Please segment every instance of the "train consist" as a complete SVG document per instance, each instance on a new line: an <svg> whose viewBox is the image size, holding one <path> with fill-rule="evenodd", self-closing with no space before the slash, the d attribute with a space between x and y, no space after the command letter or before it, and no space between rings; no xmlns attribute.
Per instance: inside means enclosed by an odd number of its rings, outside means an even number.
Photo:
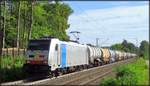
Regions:
<svg viewBox="0 0 150 86"><path fill-rule="evenodd" d="M30 40L28 46L28 48L26 52L26 61L23 68L25 72L31 73L36 72L43 72L47 73L48 72L53 74L57 72L58 73L65 73L74 71L86 68L89 68L111 63L123 60L134 57L136 57L136 54L131 53L127 52L123 52L104 48L96 47L83 44L76 43L74 42L70 42L60 41L59 39L55 38L40 38L42 39L34 40Z"/></svg>

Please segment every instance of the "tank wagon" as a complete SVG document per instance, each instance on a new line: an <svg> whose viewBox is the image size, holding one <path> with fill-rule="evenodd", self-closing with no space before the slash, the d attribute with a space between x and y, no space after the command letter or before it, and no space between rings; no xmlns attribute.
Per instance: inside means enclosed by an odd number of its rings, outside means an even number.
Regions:
<svg viewBox="0 0 150 86"><path fill-rule="evenodd" d="M112 50L104 48L96 47L83 44L76 43L74 42L70 42L60 41L59 39L55 38L40 38L42 39L31 40L29 41L28 46L26 53L26 61L23 67L23 70L28 73L33 73L37 72L44 73L50 73L55 75L59 73L65 73L74 71L87 68L98 66L105 64L107 64L121 60L123 60L123 58L128 58L137 56L135 55L137 54L125 53L125 51L123 55L123 52Z"/></svg>
<svg viewBox="0 0 150 86"><path fill-rule="evenodd" d="M117 59L115 51L111 50L109 50L110 54L110 63L112 63L116 61Z"/></svg>
<svg viewBox="0 0 150 86"><path fill-rule="evenodd" d="M121 60L125 59L124 58L124 52L121 51Z"/></svg>
<svg viewBox="0 0 150 86"><path fill-rule="evenodd" d="M87 46L88 48L88 54L89 64L98 65L102 65L102 53L101 48L89 46Z"/></svg>
<svg viewBox="0 0 150 86"><path fill-rule="evenodd" d="M118 51L119 59L119 61L122 60L122 55L121 51Z"/></svg>
<svg viewBox="0 0 150 86"><path fill-rule="evenodd" d="M126 58L126 52L122 52L122 59L125 60Z"/></svg>
<svg viewBox="0 0 150 86"><path fill-rule="evenodd" d="M131 54L130 56L130 53L127 53L127 58L130 58Z"/></svg>
<svg viewBox="0 0 150 86"><path fill-rule="evenodd" d="M110 54L109 49L103 48L101 49L102 53L102 57L105 64L109 63L110 59Z"/></svg>
<svg viewBox="0 0 150 86"><path fill-rule="evenodd" d="M114 50L115 54L115 62L119 61L119 55L117 50Z"/></svg>

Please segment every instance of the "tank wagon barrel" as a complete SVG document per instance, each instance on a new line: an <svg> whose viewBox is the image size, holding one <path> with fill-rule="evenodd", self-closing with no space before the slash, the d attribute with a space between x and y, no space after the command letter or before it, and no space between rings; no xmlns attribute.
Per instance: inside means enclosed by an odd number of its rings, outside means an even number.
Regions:
<svg viewBox="0 0 150 86"><path fill-rule="evenodd" d="M124 52L124 59L127 59L127 54L128 53Z"/></svg>
<svg viewBox="0 0 150 86"><path fill-rule="evenodd" d="M109 50L110 54L110 63L115 62L117 60L115 51L111 50Z"/></svg>
<svg viewBox="0 0 150 86"><path fill-rule="evenodd" d="M102 56L104 63L108 63L110 60L110 54L109 49L103 48L101 48L102 54Z"/></svg>
<svg viewBox="0 0 150 86"><path fill-rule="evenodd" d="M119 60L122 60L122 53L119 51L118 50Z"/></svg>
<svg viewBox="0 0 150 86"><path fill-rule="evenodd" d="M88 46L88 49L89 53L88 51L89 56L88 54L90 63L94 64L95 62L99 62L101 65L102 59L101 61L102 57L101 58L102 54L102 53L100 48L96 47Z"/></svg>

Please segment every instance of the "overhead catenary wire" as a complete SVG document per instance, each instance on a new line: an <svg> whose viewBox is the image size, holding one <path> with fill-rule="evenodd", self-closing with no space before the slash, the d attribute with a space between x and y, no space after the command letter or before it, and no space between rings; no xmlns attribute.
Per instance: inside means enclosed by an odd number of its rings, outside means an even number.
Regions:
<svg viewBox="0 0 150 86"><path fill-rule="evenodd" d="M85 21L90 22L90 21L94 22L94 23L93 27L95 28L99 28L97 27L95 27L99 25L103 27L104 29L104 26L100 24L96 21L94 20L96 19L94 19L85 12L86 11L82 9L84 8L80 7L80 5L78 5L78 7L83 13L84 11L84 13L86 17L86 18L85 17L77 16L83 19L84 18L87 20ZM104 32L102 31L101 30L102 33L101 34ZM88 17L88 21L87 19Z"/></svg>
<svg viewBox="0 0 150 86"><path fill-rule="evenodd" d="M97 25L102 26L103 29L104 27L105 26L101 24L98 22L94 20L96 19L94 19L85 12L84 11L86 10L81 9L83 8L78 5L78 8L83 12L84 12L85 15L83 16L77 16L83 20L85 20L87 22L91 22L92 20L93 24L91 24L93 28L100 28L96 26L99 26ZM100 34L103 34L104 32L102 29ZM88 18L88 19L87 20L87 18Z"/></svg>

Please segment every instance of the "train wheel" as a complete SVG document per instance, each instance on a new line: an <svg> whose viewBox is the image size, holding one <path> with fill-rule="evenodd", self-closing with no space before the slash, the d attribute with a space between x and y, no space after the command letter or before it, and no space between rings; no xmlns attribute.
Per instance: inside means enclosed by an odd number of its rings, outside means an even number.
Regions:
<svg viewBox="0 0 150 86"><path fill-rule="evenodd" d="M58 72L55 70L56 71L52 71L51 74L52 77L57 77L58 76Z"/></svg>
<svg viewBox="0 0 150 86"><path fill-rule="evenodd" d="M64 74L67 74L67 69L65 69L64 72Z"/></svg>
<svg viewBox="0 0 150 86"><path fill-rule="evenodd" d="M84 70L84 65L81 65L81 70Z"/></svg>
<svg viewBox="0 0 150 86"><path fill-rule="evenodd" d="M88 68L87 65L84 65L84 69L87 69Z"/></svg>
<svg viewBox="0 0 150 86"><path fill-rule="evenodd" d="M55 74L53 70L51 75L53 76L51 77L55 77Z"/></svg>
<svg viewBox="0 0 150 86"><path fill-rule="evenodd" d="M89 68L91 68L95 65L91 64L90 63Z"/></svg>
<svg viewBox="0 0 150 86"><path fill-rule="evenodd" d="M50 69L46 72L46 76L47 74L50 78L54 77L52 75L52 71Z"/></svg>
<svg viewBox="0 0 150 86"><path fill-rule="evenodd" d="M81 65L80 67L79 65L78 70L81 71L82 69Z"/></svg>
<svg viewBox="0 0 150 86"><path fill-rule="evenodd" d="M98 62L98 66L101 66L101 62Z"/></svg>
<svg viewBox="0 0 150 86"><path fill-rule="evenodd" d="M58 76L62 75L61 70L62 69L57 69Z"/></svg>
<svg viewBox="0 0 150 86"><path fill-rule="evenodd" d="M77 66L76 69L78 71L80 71L80 66Z"/></svg>
<svg viewBox="0 0 150 86"><path fill-rule="evenodd" d="M47 74L51 79L53 77L52 72L53 71L48 71Z"/></svg>
<svg viewBox="0 0 150 86"><path fill-rule="evenodd" d="M86 65L86 69L90 68L89 67L89 65Z"/></svg>
<svg viewBox="0 0 150 86"><path fill-rule="evenodd" d="M63 75L64 74L60 71L58 72L59 76Z"/></svg>

